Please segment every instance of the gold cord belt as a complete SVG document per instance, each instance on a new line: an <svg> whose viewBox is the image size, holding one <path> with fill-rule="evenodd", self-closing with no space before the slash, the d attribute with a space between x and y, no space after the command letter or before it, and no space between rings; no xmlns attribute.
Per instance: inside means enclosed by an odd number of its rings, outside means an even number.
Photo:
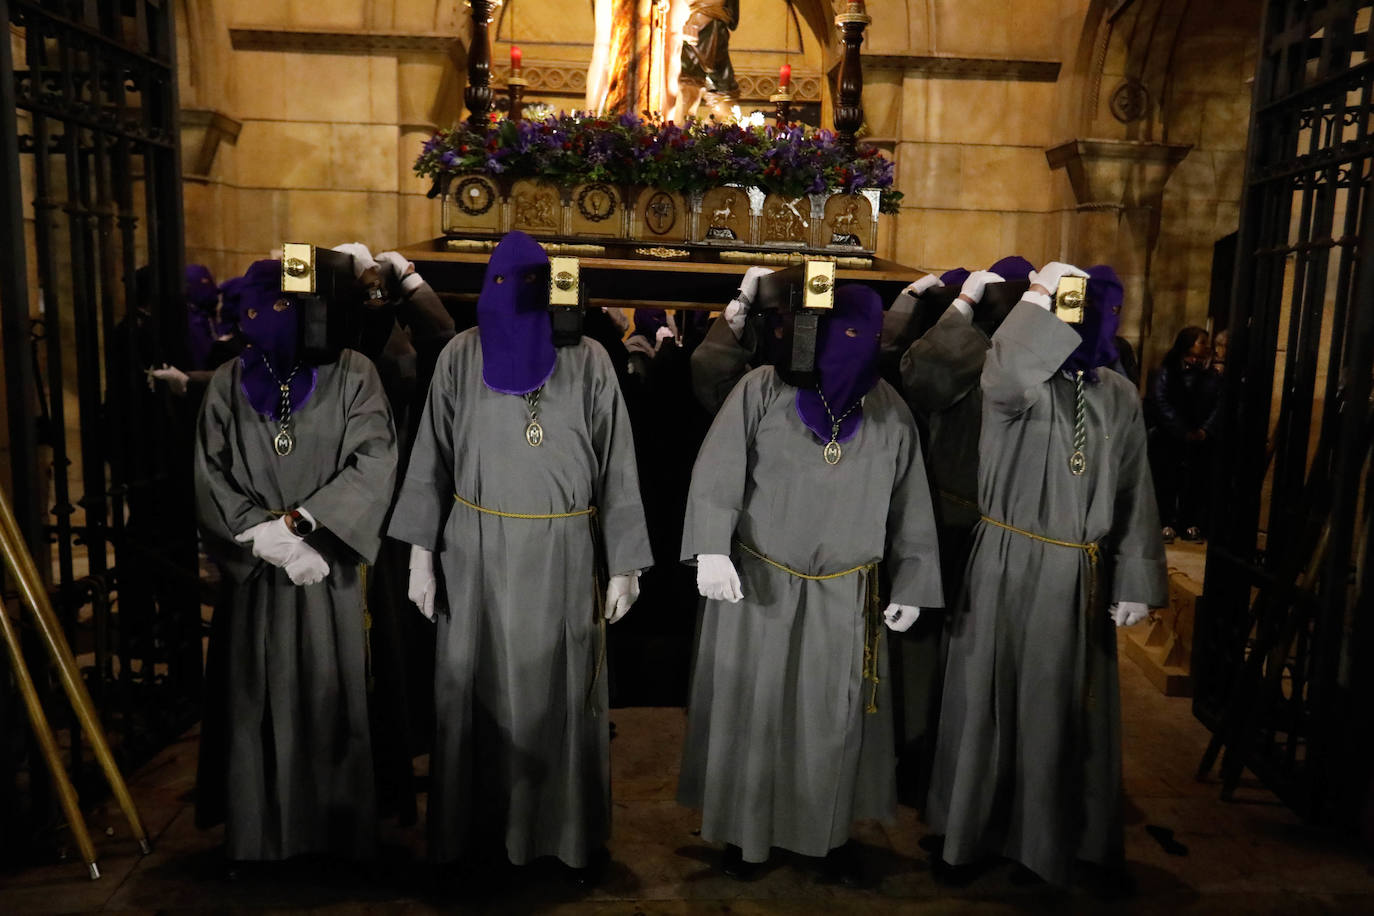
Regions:
<svg viewBox="0 0 1374 916"><path fill-rule="evenodd" d="M982 514L982 521L993 526L1028 538L1035 541L1055 546L1083 551L1088 558L1088 572L1087 595L1083 612L1085 628L1090 631L1094 615L1098 613L1099 568L1101 561L1101 548L1097 542L1083 543L1053 538L1029 531L992 518ZM1084 711L1095 701L1094 679L1089 658L1090 640L1085 636L1079 649L1083 674L1082 697Z"/></svg>
<svg viewBox="0 0 1374 916"><path fill-rule="evenodd" d="M980 512L979 506L974 502L945 489L938 489L938 495L945 500L957 506L976 512Z"/></svg>
<svg viewBox="0 0 1374 916"><path fill-rule="evenodd" d="M596 710L592 703L598 682L605 666L607 651L604 586L594 574L595 612L599 643L595 665L585 700L586 706L595 715ZM491 509L472 502L455 493L454 498L456 502L480 513L508 519L531 520L549 520L585 517L591 522L594 542L599 542L599 533L596 526L597 507L592 506L585 509L562 513L512 513Z"/></svg>
<svg viewBox="0 0 1374 916"><path fill-rule="evenodd" d="M360 563L359 567L360 591L362 599L364 644L365 678L367 693L375 692L375 675L372 660L371 632L373 628L373 621L368 600L369 578L369 565Z"/></svg>
<svg viewBox="0 0 1374 916"><path fill-rule="evenodd" d="M1089 562L1087 601L1087 613L1094 613L1097 604L1099 571L1101 557L1101 549L1099 543L1095 542L1082 543L1049 537L1014 526L982 514L982 521L993 526L1025 537L1038 542L1066 548L1081 550L1086 554Z"/></svg>
<svg viewBox="0 0 1374 916"><path fill-rule="evenodd" d="M878 659L879 642L882 634L882 627L878 621L880 601L876 562L859 565L845 570L829 574L815 575L802 572L770 558L741 541L736 542L740 549L768 565L795 577L807 581L826 581L838 579L860 572L867 572L866 584L867 592L864 609L865 634L862 678L871 684L870 696L864 711L869 714L877 712L876 696L880 682Z"/></svg>
<svg viewBox="0 0 1374 916"><path fill-rule="evenodd" d="M564 513L511 513L487 508L467 500L455 493L454 498L457 502L469 508L482 513L504 518L530 520L544 520L594 516L597 511L595 506L580 510Z"/></svg>

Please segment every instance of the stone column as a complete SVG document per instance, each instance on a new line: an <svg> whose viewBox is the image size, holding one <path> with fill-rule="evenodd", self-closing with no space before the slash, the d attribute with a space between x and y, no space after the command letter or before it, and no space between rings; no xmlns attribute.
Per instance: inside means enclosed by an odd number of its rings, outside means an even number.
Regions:
<svg viewBox="0 0 1374 916"><path fill-rule="evenodd" d="M1164 189L1177 164L1192 150L1191 145L1108 139L1075 139L1045 151L1050 168L1066 170L1076 202L1066 222L1063 248L1081 267L1104 262L1115 267L1126 289L1120 335L1132 343L1142 367L1151 361L1146 345L1151 336L1153 311L1150 283L1153 254L1159 239L1161 207Z"/></svg>

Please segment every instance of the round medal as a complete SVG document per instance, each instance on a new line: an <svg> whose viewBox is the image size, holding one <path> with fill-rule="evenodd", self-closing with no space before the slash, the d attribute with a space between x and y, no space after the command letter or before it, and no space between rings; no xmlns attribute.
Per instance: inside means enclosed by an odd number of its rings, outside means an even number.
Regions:
<svg viewBox="0 0 1374 916"><path fill-rule="evenodd" d="M839 463L843 455L841 447L838 441L832 439L823 449L823 456L826 463L833 466Z"/></svg>
<svg viewBox="0 0 1374 916"><path fill-rule="evenodd" d="M542 445L544 434L542 427L538 422L531 420L527 426L525 432L525 437L528 445L532 447L538 447Z"/></svg>
<svg viewBox="0 0 1374 916"><path fill-rule="evenodd" d="M1082 476L1086 470L1086 459L1083 451L1075 451L1069 460L1069 465L1071 472L1074 476Z"/></svg>

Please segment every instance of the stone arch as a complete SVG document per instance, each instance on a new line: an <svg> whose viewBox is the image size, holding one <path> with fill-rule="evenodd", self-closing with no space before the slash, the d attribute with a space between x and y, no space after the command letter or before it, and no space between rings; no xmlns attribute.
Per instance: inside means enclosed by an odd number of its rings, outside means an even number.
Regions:
<svg viewBox="0 0 1374 916"><path fill-rule="evenodd" d="M1162 142L1167 137L1168 97L1181 29L1194 0L1092 0L1087 10L1074 57L1072 78L1073 90L1066 112L1070 120L1063 125L1065 135ZM1140 113L1124 121L1111 112L1115 101L1120 114Z"/></svg>

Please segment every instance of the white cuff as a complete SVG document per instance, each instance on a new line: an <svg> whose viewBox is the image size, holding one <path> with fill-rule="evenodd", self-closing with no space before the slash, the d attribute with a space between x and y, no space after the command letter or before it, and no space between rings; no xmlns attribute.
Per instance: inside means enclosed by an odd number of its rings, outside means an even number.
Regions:
<svg viewBox="0 0 1374 916"><path fill-rule="evenodd" d="M408 295L412 293L421 286L425 282L417 271L413 270L401 280L401 288L403 292Z"/></svg>
<svg viewBox="0 0 1374 916"><path fill-rule="evenodd" d="M960 298L956 298L950 306L950 310L958 312L965 319L971 321L974 313L973 307L966 301Z"/></svg>
<svg viewBox="0 0 1374 916"><path fill-rule="evenodd" d="M297 505L296 510L312 527L312 531L318 531L320 526L314 516L306 509L302 506ZM290 530L289 525L287 530ZM293 535L296 532L292 531Z"/></svg>
<svg viewBox="0 0 1374 916"><path fill-rule="evenodd" d="M1022 297L1020 301L1031 303L1047 311L1050 311L1052 299L1048 294L1031 291L1028 290Z"/></svg>

